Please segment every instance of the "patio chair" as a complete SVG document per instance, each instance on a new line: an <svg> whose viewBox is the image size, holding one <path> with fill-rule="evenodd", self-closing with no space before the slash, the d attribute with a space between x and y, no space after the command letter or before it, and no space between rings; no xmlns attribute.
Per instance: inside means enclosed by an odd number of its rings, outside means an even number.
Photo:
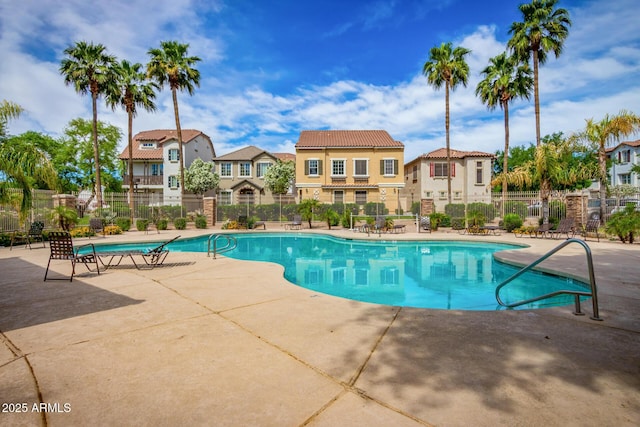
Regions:
<svg viewBox="0 0 640 427"><path fill-rule="evenodd" d="M71 282L75 273L75 267L77 263L82 263L90 272L91 270L88 264L95 264L97 273L100 274L99 267L94 245L91 243L74 248L71 236L68 232L62 232L54 231L49 233L50 250L51 250L49 259L45 274L44 281L47 280L51 260L63 260L70 261L72 265L72 269L69 281ZM90 248L90 252L78 253L85 248ZM51 278L48 280L66 280L66 278Z"/></svg>
<svg viewBox="0 0 640 427"><path fill-rule="evenodd" d="M125 257L129 257L133 263L136 269L140 269L140 265L135 260L134 256L141 256L147 267L153 268L162 264L168 255L169 251L166 246L178 239L181 236L179 235L155 247L148 250L136 249L105 251L97 251L96 254L98 259L105 269L119 265ZM104 262L106 258L108 261Z"/></svg>
<svg viewBox="0 0 640 427"><path fill-rule="evenodd" d="M384 216L376 216L374 224L372 230L369 231L380 234L385 231L386 231L386 220Z"/></svg>
<svg viewBox="0 0 640 427"><path fill-rule="evenodd" d="M43 247L46 247L43 234L44 224L42 221L34 221L30 226L27 232L16 231L12 233L10 244L10 250L12 250L12 246L16 243L21 242L25 242L25 248L28 247L32 250L31 243L39 240L43 245Z"/></svg>
<svg viewBox="0 0 640 427"><path fill-rule="evenodd" d="M566 234L567 238L568 239L575 236L576 232L574 225L574 218L563 218L560 222L557 229L553 230L549 230L547 234L548 234L550 238L559 238L561 234Z"/></svg>
<svg viewBox="0 0 640 427"><path fill-rule="evenodd" d="M239 216L238 219L238 226L241 228L248 229L248 217L246 216Z"/></svg>
<svg viewBox="0 0 640 427"><path fill-rule="evenodd" d="M585 226L584 231L584 239L586 240L588 236L589 233L595 233L598 243L599 241L599 236L600 220L598 219L591 219L593 220L588 220Z"/></svg>
<svg viewBox="0 0 640 427"><path fill-rule="evenodd" d="M552 223L547 223L539 226L530 236L531 237L542 237L540 238L548 237L551 229Z"/></svg>
<svg viewBox="0 0 640 427"><path fill-rule="evenodd" d="M302 226L302 220L301 215L294 215L293 223L285 224L285 229L298 230L300 230Z"/></svg>
<svg viewBox="0 0 640 427"><path fill-rule="evenodd" d="M97 234L101 232L104 237L104 231L105 233L103 222L101 218L91 218L89 223L89 227L93 232Z"/></svg>
<svg viewBox="0 0 640 427"><path fill-rule="evenodd" d="M431 233L431 228L430 217L428 216L422 216L420 220L420 226L422 229L423 230L429 232L427 233Z"/></svg>

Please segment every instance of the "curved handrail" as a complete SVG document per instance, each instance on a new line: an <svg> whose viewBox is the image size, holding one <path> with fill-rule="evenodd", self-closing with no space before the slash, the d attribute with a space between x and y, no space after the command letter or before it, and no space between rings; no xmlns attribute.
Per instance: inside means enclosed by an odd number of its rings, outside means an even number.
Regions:
<svg viewBox="0 0 640 427"><path fill-rule="evenodd" d="M585 314L580 311L580 296L592 296L593 315L589 318L600 321L603 320L599 315L597 295L597 289L593 265L592 254L590 248L586 243L579 239L571 238L562 243L555 248L502 282L496 287L495 294L497 300L500 305L511 308L562 294L571 294L575 296L575 303L576 309L573 314L580 315ZM515 279L539 264L571 243L578 243L586 250L589 278L591 291L560 290L529 299L507 304L502 301L499 294L502 288Z"/></svg>
<svg viewBox="0 0 640 427"><path fill-rule="evenodd" d="M215 259L217 254L226 252L235 249L237 246L237 240L232 236L225 234L217 234L215 233L210 235L208 239L207 250L207 256L210 256L211 252L211 246L213 241L213 258ZM219 248L218 248L217 244L219 239L224 238L226 239L225 245Z"/></svg>

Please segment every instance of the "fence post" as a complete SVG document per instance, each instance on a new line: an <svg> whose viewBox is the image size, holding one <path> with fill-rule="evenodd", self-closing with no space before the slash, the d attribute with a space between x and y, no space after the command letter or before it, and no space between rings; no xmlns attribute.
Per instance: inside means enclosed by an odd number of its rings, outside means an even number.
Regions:
<svg viewBox="0 0 640 427"><path fill-rule="evenodd" d="M216 197L203 197L203 210L205 215L207 219L207 226L215 226L216 220Z"/></svg>

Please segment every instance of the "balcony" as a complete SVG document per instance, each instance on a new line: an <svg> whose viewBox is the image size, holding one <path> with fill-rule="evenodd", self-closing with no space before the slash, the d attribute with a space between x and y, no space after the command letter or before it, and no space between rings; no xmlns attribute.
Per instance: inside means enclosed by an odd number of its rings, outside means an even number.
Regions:
<svg viewBox="0 0 640 427"><path fill-rule="evenodd" d="M152 176L148 175L134 175L134 185L141 186L163 186L163 176L159 175ZM128 187L129 181L129 175L123 175L123 186Z"/></svg>

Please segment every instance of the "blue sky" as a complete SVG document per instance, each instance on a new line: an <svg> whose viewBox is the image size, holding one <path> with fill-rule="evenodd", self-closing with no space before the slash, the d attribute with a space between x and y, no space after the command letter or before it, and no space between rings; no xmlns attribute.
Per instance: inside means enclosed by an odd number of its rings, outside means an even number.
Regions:
<svg viewBox="0 0 640 427"><path fill-rule="evenodd" d="M268 150L292 153L301 129L384 129L405 145L405 161L444 146L444 92L430 88L421 72L431 47L450 41L473 51L467 58L471 74L467 88L460 87L451 94L451 146L455 149L494 152L505 145L502 110L488 111L473 93L488 59L504 51L511 23L521 19L517 1L435 0L344 1L328 0L213 1L203 0L102 0L0 0L0 98L20 103L27 112L9 125L12 134L34 129L57 137L74 117L91 118L90 97L77 95L57 73L64 49L80 40L104 44L110 53L133 62L148 62L147 49L159 46L161 40L177 40L190 45L189 53L200 57L201 84L193 96L179 93L182 127L200 129L213 139L218 156L251 144ZM560 131L568 134L583 129L586 118L598 119L625 109L640 113L640 33L636 30L640 4L635 0L587 1L561 0L559 6L568 9L573 23L561 58L551 57L540 70L542 135ZM535 140L533 101L516 101L510 106L511 145L527 145ZM157 96L158 111L152 114L141 112L134 122L134 131L175 127L170 93L166 88ZM100 102L99 119L126 129L126 114L121 111L112 112Z"/></svg>

